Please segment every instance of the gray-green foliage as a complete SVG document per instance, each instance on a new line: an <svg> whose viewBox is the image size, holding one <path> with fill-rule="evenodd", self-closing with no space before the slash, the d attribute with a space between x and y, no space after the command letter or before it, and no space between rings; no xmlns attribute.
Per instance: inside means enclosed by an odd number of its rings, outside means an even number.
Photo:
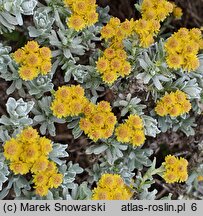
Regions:
<svg viewBox="0 0 203 216"><path fill-rule="evenodd" d="M55 136L56 135L56 131L54 123L56 122L59 123L64 123L66 122L62 119L59 119L54 116L53 116L52 112L50 108L52 100L52 97L48 96L45 96L47 97L43 97L41 100L37 100L35 103L35 106L33 107L32 112L34 115L34 119L33 117L34 123L34 125L40 125L39 129L42 135L43 134L44 135L47 131L51 136Z"/></svg>
<svg viewBox="0 0 203 216"><path fill-rule="evenodd" d="M8 179L8 177L7 177L9 174L8 167L6 163L5 164L5 159L2 153L0 153L0 190L1 192L3 183L7 181Z"/></svg>
<svg viewBox="0 0 203 216"><path fill-rule="evenodd" d="M149 167L152 163L149 157L152 155L153 151L149 149L144 149L131 147L131 145L126 146L128 145L118 144L120 143L112 140L109 143L105 144L98 145L98 147L95 145L86 150L88 154L92 153L96 154L100 154L100 158L98 163L93 165L92 169L87 169L90 177L89 182L98 181L102 174L105 173L115 173L120 174L128 185L130 185L132 178L135 174L135 170L142 170L144 166ZM119 146L119 149L117 149L117 146ZM113 156L112 153L116 153Z"/></svg>
<svg viewBox="0 0 203 216"><path fill-rule="evenodd" d="M0 31L1 35L3 32L10 32L16 28L14 27L18 25L22 26L23 24L23 16L21 15L32 15L33 13L33 11L37 4L37 0L0 0L0 9L1 7L0 16Z"/></svg>
<svg viewBox="0 0 203 216"><path fill-rule="evenodd" d="M156 137L157 134L161 132L160 131L158 127L158 123L156 119L155 119L150 116L144 115L144 113L143 109L145 109L147 105L141 104L140 105L141 99L137 97L132 97L132 94L128 92L127 96L120 94L118 95L118 99L116 100L115 101L113 105L115 107L119 107L121 110L121 116L125 116L127 114L133 114L139 115L142 119L144 123L144 125L145 135L149 136Z"/></svg>
<svg viewBox="0 0 203 216"><path fill-rule="evenodd" d="M32 109L34 105L34 102L32 101L25 102L21 97L17 102L14 98L10 97L7 102L6 105L8 116L4 115L1 116L0 120L0 124L4 125L5 129L8 129L13 130L14 134L17 134L20 130L26 126L30 125L34 122L33 121L29 116L29 113Z"/></svg>
<svg viewBox="0 0 203 216"><path fill-rule="evenodd" d="M164 45L162 40L160 40L159 43L155 43L154 46L152 46L140 54L138 57L139 64L141 69L139 73L136 76L137 79L141 79L142 80L144 84L148 84L148 88L152 88L154 87L158 90L162 90L163 88L163 84L172 80L175 76L168 68L166 63L165 60Z"/></svg>

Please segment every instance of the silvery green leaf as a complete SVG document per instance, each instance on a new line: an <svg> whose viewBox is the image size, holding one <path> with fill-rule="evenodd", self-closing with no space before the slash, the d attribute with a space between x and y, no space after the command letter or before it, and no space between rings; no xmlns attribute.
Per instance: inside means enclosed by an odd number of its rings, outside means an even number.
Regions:
<svg viewBox="0 0 203 216"><path fill-rule="evenodd" d="M164 89L163 88L163 87L157 76L154 76L152 79L155 86L158 90Z"/></svg>
<svg viewBox="0 0 203 216"><path fill-rule="evenodd" d="M40 126L40 128L39 128L42 135L45 135L46 133L46 131L48 126L47 122L43 122Z"/></svg>
<svg viewBox="0 0 203 216"><path fill-rule="evenodd" d="M128 102L124 100L120 100L119 103L120 106L122 106L126 107L128 104Z"/></svg>
<svg viewBox="0 0 203 216"><path fill-rule="evenodd" d="M127 109L126 107L122 109L121 112L121 116L125 116L128 112L128 107Z"/></svg>
<svg viewBox="0 0 203 216"><path fill-rule="evenodd" d="M53 150L50 152L49 157L49 158L57 163L57 164L62 165L63 163L63 161L59 159L62 158L67 157L69 156L66 150L68 146L66 143L66 145L57 143L54 143L53 146Z"/></svg>
<svg viewBox="0 0 203 216"><path fill-rule="evenodd" d="M93 153L97 155L98 154L100 154L105 151L108 147L107 145L103 144L96 146L95 147L93 151Z"/></svg>
<svg viewBox="0 0 203 216"><path fill-rule="evenodd" d="M75 139L79 138L82 134L83 132L80 128L78 124L77 126L73 128L72 133L74 137L74 139Z"/></svg>
<svg viewBox="0 0 203 216"><path fill-rule="evenodd" d="M0 190L1 192L3 183L7 181L8 179L8 177L7 177L9 174L8 168L6 164L5 165L4 161L0 161Z"/></svg>

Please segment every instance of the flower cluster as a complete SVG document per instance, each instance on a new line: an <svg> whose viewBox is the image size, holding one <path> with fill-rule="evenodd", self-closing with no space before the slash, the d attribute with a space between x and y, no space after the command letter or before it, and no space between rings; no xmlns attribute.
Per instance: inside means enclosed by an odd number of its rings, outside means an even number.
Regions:
<svg viewBox="0 0 203 216"><path fill-rule="evenodd" d="M101 32L101 38L105 39L106 40L110 40L111 44L112 45L118 47L123 47L123 43L122 45L123 39L124 39L130 36L133 32L134 25L134 21L133 19L129 20L126 19L125 21L121 23L119 19L115 17L112 17L109 21L106 26L102 27Z"/></svg>
<svg viewBox="0 0 203 216"><path fill-rule="evenodd" d="M159 22L164 20L173 10L173 5L171 3L166 0L143 0L141 7L141 10L142 18L146 20L155 20L159 21Z"/></svg>
<svg viewBox="0 0 203 216"><path fill-rule="evenodd" d="M188 162L186 159L182 158L183 157L178 158L174 156L169 155L165 157L165 162L162 163L166 170L163 175L163 177L167 183L184 182L187 180L188 176L187 170Z"/></svg>
<svg viewBox="0 0 203 216"><path fill-rule="evenodd" d="M60 186L63 180L63 175L59 173L55 163L49 161L47 167L44 171L40 172L37 173L33 175L33 181L35 184L35 191L37 195L43 196L47 195L49 189L54 188L56 188Z"/></svg>
<svg viewBox="0 0 203 216"><path fill-rule="evenodd" d="M77 116L81 113L82 113L83 108L86 104L88 101L84 94L84 89L79 85L72 85L70 86L65 86L59 87L57 91L54 94L55 98L52 103L51 105L51 109L53 112L54 116L58 117L59 118L70 116Z"/></svg>
<svg viewBox="0 0 203 216"><path fill-rule="evenodd" d="M129 75L129 74L131 71L131 67L130 63L126 60L127 56L126 52L121 48L115 48L112 46L111 46L106 49L105 50L102 57L99 58L97 62L97 69L102 76L103 81L109 84L111 84L120 76L125 77L123 76Z"/></svg>
<svg viewBox="0 0 203 216"><path fill-rule="evenodd" d="M145 47L149 47L154 41L153 36L155 36L158 32L160 28L160 21L162 21L171 13L173 9L173 5L169 2L165 0L160 0L162 1L156 0L144 0L142 3L141 8L142 18L136 21L135 22L134 30L139 37L140 42L140 46Z"/></svg>
<svg viewBox="0 0 203 216"><path fill-rule="evenodd" d="M68 18L68 22L67 23L68 27L76 30L77 31L81 30L88 26L90 26L94 24L98 21L98 14L96 11L97 6L96 4L96 0L76 0L78 1L70 0L64 0L65 5L71 9L72 13L72 15Z"/></svg>
<svg viewBox="0 0 203 216"><path fill-rule="evenodd" d="M93 140L96 141L99 139L106 139L110 137L113 133L115 124L116 124L116 118L112 112L111 111L111 107L109 103L105 101L101 101L96 105L92 103L87 104L83 111L84 113L84 117L79 120L80 127L84 132L86 134Z"/></svg>
<svg viewBox="0 0 203 216"><path fill-rule="evenodd" d="M16 62L20 65L19 72L18 70L20 78L26 81L28 80L32 80L38 76L40 74L45 75L49 72L50 72L52 66L51 59L52 56L51 51L48 47L44 47L40 48L38 43L34 41L30 41L23 47L18 49L18 50L13 53L13 57Z"/></svg>
<svg viewBox="0 0 203 216"><path fill-rule="evenodd" d="M155 112L160 116L164 116L169 115L173 117L176 117L185 113L189 112L191 108L191 104L189 100L187 99L187 95L183 92L179 90L175 91L177 92L171 92L169 95L168 93L159 100L161 101L158 101L156 106L155 108Z"/></svg>
<svg viewBox="0 0 203 216"><path fill-rule="evenodd" d="M197 56L198 52L203 46L203 42L201 33L200 29L194 28L190 30L189 30L185 28L181 28L169 38L165 44L165 49L167 54L166 59L166 61L169 67L175 69L183 68L186 71L191 71L197 69L199 66L199 61Z"/></svg>
<svg viewBox="0 0 203 216"><path fill-rule="evenodd" d="M142 18L140 19L135 21L135 28L134 28L136 33L139 37L139 42L141 47L147 48L148 47L154 42L154 38L153 38L158 32L160 28L160 23L156 20L147 20Z"/></svg>
<svg viewBox="0 0 203 216"><path fill-rule="evenodd" d="M103 174L97 185L98 186L94 189L93 190L92 200L130 200L131 196L132 198L132 193L130 188L126 185L125 185L123 180L120 175L116 174Z"/></svg>
<svg viewBox="0 0 203 216"><path fill-rule="evenodd" d="M47 184L46 188L38 188L40 183L37 183L37 189L36 193L43 196L47 194L48 188L57 187L61 184L62 179L62 175L57 173L56 165L48 160L48 155L52 150L52 145L51 141L45 137L40 137L37 131L31 127L29 127L20 132L15 139L13 138L5 142L4 147L4 155L6 159L10 161L10 168L15 174L19 174L23 175L28 173L30 170L36 177L42 173L46 172L47 170L51 170L51 172L48 179L48 173L46 174L47 178ZM52 171L51 166L55 167ZM60 180L56 181L60 178Z"/></svg>
<svg viewBox="0 0 203 216"><path fill-rule="evenodd" d="M170 2L173 6L173 11L172 12L173 16L177 19L181 19L182 15L183 15L182 8L178 7L174 2Z"/></svg>
<svg viewBox="0 0 203 216"><path fill-rule="evenodd" d="M134 146L139 146L143 144L145 140L145 135L143 127L143 122L141 118L137 115L130 115L126 121L118 126L115 131L116 136L118 141L123 142L130 143Z"/></svg>

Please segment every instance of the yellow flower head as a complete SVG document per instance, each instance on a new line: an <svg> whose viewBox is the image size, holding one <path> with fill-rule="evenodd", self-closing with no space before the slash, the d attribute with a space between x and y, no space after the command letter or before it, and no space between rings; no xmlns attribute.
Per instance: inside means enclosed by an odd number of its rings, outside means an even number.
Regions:
<svg viewBox="0 0 203 216"><path fill-rule="evenodd" d="M199 61L197 55L200 48L200 45L202 40L201 31L198 29L194 28L190 30L189 30L185 28L181 28L169 38L165 44L166 56L166 61L170 69L171 68L177 69L181 68L189 72L195 70L199 67Z"/></svg>
<svg viewBox="0 0 203 216"><path fill-rule="evenodd" d="M97 105L93 105L90 103L89 107L85 107L86 111L84 109L84 114L85 114L83 118L81 118L79 123L80 127L84 132L86 134L92 139L95 141L99 139L106 139L110 137L113 133L114 127L116 123L116 118L112 112L111 113L111 108L109 103L105 101L100 101Z"/></svg>
<svg viewBox="0 0 203 216"><path fill-rule="evenodd" d="M13 138L8 141L6 141L3 147L4 149L4 155L7 160L14 161L18 161L18 159L22 151L22 144L19 143Z"/></svg>
<svg viewBox="0 0 203 216"><path fill-rule="evenodd" d="M59 88L55 93L55 98L52 103L51 105L51 109L53 112L54 116L58 117L59 118L70 116L77 116L82 113L84 108L87 104L88 101L84 94L84 89L79 85L76 86L72 85L70 86L65 86L59 87Z"/></svg>
<svg viewBox="0 0 203 216"><path fill-rule="evenodd" d="M46 138L47 137L40 137L39 141L40 151L42 155L48 155L52 150L53 149L52 146L51 140Z"/></svg>
<svg viewBox="0 0 203 216"><path fill-rule="evenodd" d="M24 50L20 48L21 49L19 49L13 53L13 58L16 62L20 64L21 63L25 60L26 56L25 51Z"/></svg>
<svg viewBox="0 0 203 216"><path fill-rule="evenodd" d="M41 196L46 196L48 193L48 186L40 185L42 186L37 186L35 190L35 193L40 196L43 197Z"/></svg>
<svg viewBox="0 0 203 216"><path fill-rule="evenodd" d="M47 158L48 157L42 156L40 157L39 157L37 161L36 160L31 169L32 174L33 173L36 173L41 172L46 170L49 162Z"/></svg>
<svg viewBox="0 0 203 216"><path fill-rule="evenodd" d="M67 24L69 28L71 28L77 31L79 31L83 29L85 27L86 23L85 21L81 16L77 15L71 15L73 16L69 17Z"/></svg>
<svg viewBox="0 0 203 216"><path fill-rule="evenodd" d="M131 198L132 194L127 190L128 186L124 184L124 182L120 175L116 174L108 174L108 173L102 175L98 183L96 188L93 189L92 201L93 200L128 200Z"/></svg>
<svg viewBox="0 0 203 216"><path fill-rule="evenodd" d="M126 121L125 122L125 123L118 125L118 126L115 131L115 135L116 135L118 141L122 142L126 142L130 143L134 146L139 146L143 144L146 138L145 138L143 121L142 120L138 115L130 115Z"/></svg>
<svg viewBox="0 0 203 216"><path fill-rule="evenodd" d="M18 161L14 162L11 162L10 164L10 168L16 175L19 174L23 175L28 173L30 168L30 164L22 162L23 161Z"/></svg>
<svg viewBox="0 0 203 216"><path fill-rule="evenodd" d="M61 184L63 180L63 175L61 174L55 173L50 176L48 184L49 188L58 188Z"/></svg>
<svg viewBox="0 0 203 216"><path fill-rule="evenodd" d="M111 84L115 82L118 78L120 76L125 77L123 76L129 75L131 71L131 67L130 63L126 60L127 56L127 55L124 49L122 48L116 47L113 45L111 45L111 46L104 50L104 55L98 59L97 64L97 70L102 76L103 81L108 84Z"/></svg>
<svg viewBox="0 0 203 216"><path fill-rule="evenodd" d="M165 157L165 162L162 163L162 164L165 168L166 169L163 175L163 177L167 183L181 182L185 182L187 180L188 176L187 170L188 162L186 159L182 158L183 157L178 158L174 156L169 155Z"/></svg>
<svg viewBox="0 0 203 216"><path fill-rule="evenodd" d="M38 43L34 41L29 41L25 46L19 49L13 53L13 57L16 62L20 64L19 66L20 66L18 71L20 78L26 81L28 80L32 80L38 76L40 74L45 75L49 72L50 72L52 66L51 61L51 51L48 47L44 47L40 48Z"/></svg>
<svg viewBox="0 0 203 216"><path fill-rule="evenodd" d="M34 163L37 159L38 161L39 154L40 154L39 150L39 146L38 144L34 142L34 143L26 145L24 148L24 150L20 157L21 159L27 163Z"/></svg>
<svg viewBox="0 0 203 216"><path fill-rule="evenodd" d="M160 101L158 101L156 106L155 108L155 112L160 116L164 116L169 115L173 117L176 117L181 115L190 111L191 107L191 103L190 102L187 98L187 95L183 92L179 90L175 91L177 92L171 92L169 95L168 93L164 96L162 97Z"/></svg>
<svg viewBox="0 0 203 216"><path fill-rule="evenodd" d="M96 11L97 6L95 0L84 0L86 1L80 0L75 1L69 0L64 0L65 5L71 9L72 14L69 18L68 16L68 21L67 23L68 27L73 29L77 31L79 31L85 28L94 24L98 21L98 14Z"/></svg>
<svg viewBox="0 0 203 216"><path fill-rule="evenodd" d="M26 45L25 45L23 49L24 49L26 53L34 52L38 52L39 50L39 44L35 41L28 41Z"/></svg>
<svg viewBox="0 0 203 216"><path fill-rule="evenodd" d="M18 73L19 71L19 74L20 78L26 81L31 80L32 80L38 76L39 74L36 68L32 67L34 68L24 65L20 67Z"/></svg>

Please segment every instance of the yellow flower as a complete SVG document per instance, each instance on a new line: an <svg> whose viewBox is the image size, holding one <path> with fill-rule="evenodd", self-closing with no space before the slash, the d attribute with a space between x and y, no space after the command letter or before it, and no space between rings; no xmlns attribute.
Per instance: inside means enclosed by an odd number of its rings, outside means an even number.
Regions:
<svg viewBox="0 0 203 216"><path fill-rule="evenodd" d="M51 140L46 138L47 137L40 137L39 141L40 151L42 155L48 155L52 150L53 149L52 146Z"/></svg>
<svg viewBox="0 0 203 216"><path fill-rule="evenodd" d="M23 175L28 173L30 168L30 164L22 162L23 161L17 161L15 162L11 162L9 168L10 166L10 168L16 175L19 174Z"/></svg>
<svg viewBox="0 0 203 216"><path fill-rule="evenodd" d="M42 60L50 60L52 56L52 55L51 51L49 47L43 47L39 49L40 57L41 55Z"/></svg>
<svg viewBox="0 0 203 216"><path fill-rule="evenodd" d="M168 114L168 110L164 103L161 101L159 101L156 106L155 108L155 112L160 116L162 116L162 117L167 115Z"/></svg>
<svg viewBox="0 0 203 216"><path fill-rule="evenodd" d="M115 133L116 136L118 141L121 142L130 142L130 140L132 132L131 128L128 128L130 127L126 124L121 124L116 128Z"/></svg>
<svg viewBox="0 0 203 216"><path fill-rule="evenodd" d="M100 34L101 32L101 37L105 39L110 39L111 38L115 35L115 31L114 28L109 25L105 25L107 26L102 27L101 31Z"/></svg>
<svg viewBox="0 0 203 216"><path fill-rule="evenodd" d="M183 68L189 72L192 71L196 70L199 66L200 64L198 57L194 55L189 55L185 57L184 62Z"/></svg>
<svg viewBox="0 0 203 216"><path fill-rule="evenodd" d="M41 186L37 186L35 190L35 193L40 196L46 196L48 193L48 186L40 185Z"/></svg>
<svg viewBox="0 0 203 216"><path fill-rule="evenodd" d="M24 61L25 57L26 57L25 52L24 50L20 48L21 49L19 49L12 54L14 55L12 55L14 60L18 63L22 63Z"/></svg>
<svg viewBox="0 0 203 216"><path fill-rule="evenodd" d="M95 188L93 191L92 200L112 200L111 193L110 195L109 191L102 188Z"/></svg>
<svg viewBox="0 0 203 216"><path fill-rule="evenodd" d="M42 75L46 75L47 73L51 71L52 65L50 61L43 61L40 66L40 71Z"/></svg>
<svg viewBox="0 0 203 216"><path fill-rule="evenodd" d="M56 99L52 102L51 107L52 112L53 110L53 115L59 118L66 117L68 113L68 109L62 101Z"/></svg>
<svg viewBox="0 0 203 216"><path fill-rule="evenodd" d="M109 63L108 59L104 58L106 57L102 57L98 59L97 64L97 70L101 73L105 72L109 67Z"/></svg>
<svg viewBox="0 0 203 216"><path fill-rule="evenodd" d="M49 161L47 166L46 173L49 172L49 173L53 173L57 172L57 168L55 163L53 161Z"/></svg>
<svg viewBox="0 0 203 216"><path fill-rule="evenodd" d="M202 40L201 31L198 29L194 28L190 30L189 30L185 28L181 28L169 38L165 44L166 54L166 61L169 67L172 68L176 69L183 68L184 70L189 72L195 70L199 67L199 61L197 55L200 48L200 44Z"/></svg>
<svg viewBox="0 0 203 216"><path fill-rule="evenodd" d="M26 45L25 45L23 49L24 49L26 53L34 52L38 52L39 50L39 44L35 41L28 41Z"/></svg>
<svg viewBox="0 0 203 216"><path fill-rule="evenodd" d="M162 164L165 168L165 173L164 171L163 177L167 183L184 182L187 180L188 176L187 170L188 162L186 159L182 158L183 157L178 158L174 156L169 155L165 157L165 162L162 163Z"/></svg>
<svg viewBox="0 0 203 216"><path fill-rule="evenodd" d="M128 188L127 185L125 185L123 180L120 175L116 174L109 174L107 173L102 175L98 183L97 182L97 187L93 189L93 190L92 200L128 200L131 198L132 194L126 189Z"/></svg>
<svg viewBox="0 0 203 216"><path fill-rule="evenodd" d="M74 29L74 30L79 31L83 29L84 27L85 29L86 24L85 20L80 16L78 15L72 14L74 15L70 15L72 16L68 18L68 22L67 23L68 27Z"/></svg>
<svg viewBox="0 0 203 216"><path fill-rule="evenodd" d="M115 133L116 136L118 141L123 142L128 142L132 144L134 146L139 146L143 144L146 138L145 137L142 119L137 115L130 115L126 121L124 122L126 123L121 124L116 128Z"/></svg>
<svg viewBox="0 0 203 216"><path fill-rule="evenodd" d="M132 141L131 141L134 147L135 146L139 146L143 144L144 144L146 138L145 137L144 131L142 130L136 130L132 135Z"/></svg>
<svg viewBox="0 0 203 216"><path fill-rule="evenodd" d="M80 119L79 125L83 131L84 129L84 133L88 135L92 140L96 141L99 139L106 139L110 137L113 133L114 127L116 123L116 118L112 112L111 113L111 108L109 103L105 101L100 101L97 105L93 105L92 103L84 109L83 108L84 116L84 117Z"/></svg>
<svg viewBox="0 0 203 216"><path fill-rule="evenodd" d="M38 161L39 153L39 145L37 143L33 143L31 144L30 144L24 147L23 152L20 157L24 162L29 163L34 163L37 159Z"/></svg>
<svg viewBox="0 0 203 216"><path fill-rule="evenodd" d="M26 81L28 80L32 80L37 77L40 73L44 75L45 75L49 72L50 72L52 64L51 63L51 51L48 47L44 47L40 48L38 43L34 41L29 41L25 46L19 49L15 52L12 55L15 61L20 64L19 70L18 71L20 78L21 78Z"/></svg>
<svg viewBox="0 0 203 216"><path fill-rule="evenodd" d="M197 178L198 181L203 181L203 176L201 175L200 174Z"/></svg>
<svg viewBox="0 0 203 216"><path fill-rule="evenodd" d="M37 53L31 53L27 55L25 59L25 64L30 67L35 68L33 67L38 67L41 63L41 59Z"/></svg>
<svg viewBox="0 0 203 216"><path fill-rule="evenodd" d="M79 85L76 86L72 85L71 86L67 86L59 87L59 88L55 93L55 98L52 103L51 106L51 110L52 110L54 115L59 118L70 116L77 116L82 113L85 106L87 105L88 101L86 97L84 95L84 89Z"/></svg>
<svg viewBox="0 0 203 216"><path fill-rule="evenodd" d="M61 174L55 173L50 176L48 184L49 188L56 188L60 186L63 181L63 175Z"/></svg>
<svg viewBox="0 0 203 216"><path fill-rule="evenodd" d="M169 114L170 116L175 117L176 117L185 113L189 112L191 108L191 104L189 100L187 99L187 95L183 92L179 90L175 91L177 92L171 92L169 95L168 93L163 97L161 99L157 104L155 108L155 112L160 116L165 116Z"/></svg>
<svg viewBox="0 0 203 216"><path fill-rule="evenodd" d="M167 169L169 167L174 168L175 167L177 160L177 158L176 157L171 155L167 155L165 158L165 164L164 164Z"/></svg>
<svg viewBox="0 0 203 216"><path fill-rule="evenodd" d="M39 173L38 173L34 175L33 176L33 184L34 182L36 186L45 186L47 183L49 179L48 178L48 177L45 172L41 172Z"/></svg>
<svg viewBox="0 0 203 216"><path fill-rule="evenodd" d="M18 137L21 141L26 143L30 141L32 142L33 140L36 141L34 140L39 139L39 135L36 129L33 129L32 127L28 127L23 130L21 132L18 136Z"/></svg>
<svg viewBox="0 0 203 216"><path fill-rule="evenodd" d="M98 16L99 16L97 12L93 11L87 11L86 16L86 22L88 26L90 26L94 24L98 21Z"/></svg>
<svg viewBox="0 0 203 216"><path fill-rule="evenodd" d="M73 11L74 11L78 12L76 13L80 15L81 14L86 14L86 13L88 10L88 5L85 1L79 0L78 0L74 2L72 7Z"/></svg>
<svg viewBox="0 0 203 216"><path fill-rule="evenodd" d="M18 161L19 155L21 154L22 150L22 145L19 143L13 138L12 138L8 141L6 141L3 147L4 149L4 155L7 160L14 161Z"/></svg>
<svg viewBox="0 0 203 216"><path fill-rule="evenodd" d="M19 69L19 74L20 78L21 78L26 81L28 80L32 80L37 77L39 73L38 73L37 69L33 67L34 68L25 65L23 67L22 65Z"/></svg>
<svg viewBox="0 0 203 216"><path fill-rule="evenodd" d="M118 76L116 72L114 71L108 70L110 71L106 71L103 75L102 78L104 82L110 85L112 84L117 80Z"/></svg>
<svg viewBox="0 0 203 216"><path fill-rule="evenodd" d="M105 55L106 59L110 59L114 58L116 54L115 50L111 47L107 47L109 48L106 48L104 52L104 57Z"/></svg>
<svg viewBox="0 0 203 216"><path fill-rule="evenodd" d="M168 183L173 183L178 181L178 178L177 173L176 173L172 171L168 171L164 173L163 177L167 184Z"/></svg>
<svg viewBox="0 0 203 216"><path fill-rule="evenodd" d="M143 127L143 122L141 118L137 115L132 115L132 114L128 117L127 124L128 125L131 127L133 128L131 129L142 129Z"/></svg>
<svg viewBox="0 0 203 216"><path fill-rule="evenodd" d="M169 67L172 68L176 69L180 68L184 61L182 56L176 53L172 53L174 54L169 55L166 57L166 61Z"/></svg>
<svg viewBox="0 0 203 216"><path fill-rule="evenodd" d="M182 8L178 7L175 7L173 10L173 16L177 19L181 19L182 15L183 15Z"/></svg>
<svg viewBox="0 0 203 216"><path fill-rule="evenodd" d="M33 165L31 169L32 174L33 173L37 173L40 172L45 171L47 167L49 162L47 158L48 157L42 156L38 158L38 159Z"/></svg>

